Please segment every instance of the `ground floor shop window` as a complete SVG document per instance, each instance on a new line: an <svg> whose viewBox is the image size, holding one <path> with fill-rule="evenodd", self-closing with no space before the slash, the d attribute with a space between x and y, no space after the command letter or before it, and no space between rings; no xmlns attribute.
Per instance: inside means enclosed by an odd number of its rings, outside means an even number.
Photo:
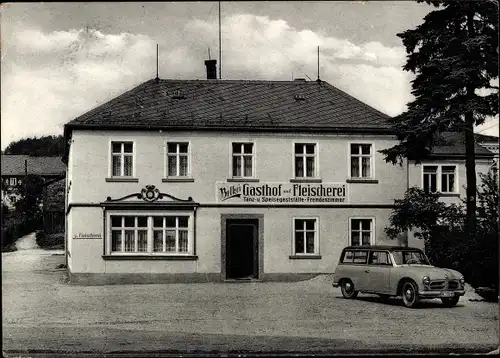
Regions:
<svg viewBox="0 0 500 358"><path fill-rule="evenodd" d="M350 246L370 245L374 244L373 240L374 234L374 218L350 218Z"/></svg>
<svg viewBox="0 0 500 358"><path fill-rule="evenodd" d="M117 214L113 213L108 216L110 240L108 241L109 247L109 254L169 255L174 255L178 254L189 255L193 253L192 216L188 214L157 214L151 215Z"/></svg>
<svg viewBox="0 0 500 358"><path fill-rule="evenodd" d="M317 255L319 251L318 226L318 218L294 218L294 230L293 251L295 255Z"/></svg>

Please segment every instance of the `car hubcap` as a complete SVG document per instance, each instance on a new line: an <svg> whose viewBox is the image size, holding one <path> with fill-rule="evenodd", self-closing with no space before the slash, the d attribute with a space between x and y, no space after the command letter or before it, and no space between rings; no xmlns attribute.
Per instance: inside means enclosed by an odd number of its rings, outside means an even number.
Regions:
<svg viewBox="0 0 500 358"><path fill-rule="evenodd" d="M409 301L411 301L413 297L413 293L411 289L407 289L405 293L406 299Z"/></svg>
<svg viewBox="0 0 500 358"><path fill-rule="evenodd" d="M347 292L350 292L352 288L352 285L350 283L346 283L345 287Z"/></svg>

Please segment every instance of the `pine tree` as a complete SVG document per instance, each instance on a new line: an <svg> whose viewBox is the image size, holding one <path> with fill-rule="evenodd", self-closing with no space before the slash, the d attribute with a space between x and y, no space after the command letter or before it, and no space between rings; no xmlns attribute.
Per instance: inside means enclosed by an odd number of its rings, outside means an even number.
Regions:
<svg viewBox="0 0 500 358"><path fill-rule="evenodd" d="M498 86L492 85L498 78L498 2L493 0L484 0L470 1L458 1L425 1L438 8L424 17L424 22L415 28L396 35L402 39L407 53L407 61L403 69L415 73L415 78L412 82L412 93L415 99L409 103L407 111L391 119L392 124L400 143L382 152L388 162L397 163L406 158L418 161L428 154L439 139L439 132L452 130L464 133L466 150L467 208L466 228L470 236L476 233L476 188L474 126L484 123L485 119L498 114Z"/></svg>

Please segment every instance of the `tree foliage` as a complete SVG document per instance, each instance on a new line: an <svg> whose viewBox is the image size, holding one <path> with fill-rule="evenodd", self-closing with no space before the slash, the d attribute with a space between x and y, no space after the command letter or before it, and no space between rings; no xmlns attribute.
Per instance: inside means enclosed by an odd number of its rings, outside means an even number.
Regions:
<svg viewBox="0 0 500 358"><path fill-rule="evenodd" d="M5 149L4 154L17 155L46 156L62 156L64 153L64 137L61 135L53 135L47 136L29 138L25 138L15 142L10 143Z"/></svg>
<svg viewBox="0 0 500 358"><path fill-rule="evenodd" d="M435 133L450 130L466 130L466 114L470 114L474 124L478 125L484 122L485 118L498 114L498 87L492 84L494 79L498 79L498 2L486 0L468 1L458 1L438 1L426 2L440 8L424 16L424 22L415 28L397 34L402 40L407 52L407 61L403 69L415 74L415 78L412 82L412 93L415 99L408 104L408 110L390 120L400 142L391 148L382 151L388 161L395 163L405 158L419 159L428 154L438 139ZM477 92L483 90L483 95Z"/></svg>
<svg viewBox="0 0 500 358"><path fill-rule="evenodd" d="M478 223L477 231L475 236L468 235L465 229L465 214L463 204L447 204L439 201L437 194L427 193L416 187L408 189L403 199L395 200L395 207L392 212L389 221L389 226L384 229L389 238L394 238L408 230L413 230L416 237L424 240L427 254L435 266L453 268L463 273L467 281L475 287L482 286L495 287L498 291L498 256L499 214L498 210L499 200L498 173L491 169L487 174L480 173L481 185L477 188L478 206L476 212Z"/></svg>

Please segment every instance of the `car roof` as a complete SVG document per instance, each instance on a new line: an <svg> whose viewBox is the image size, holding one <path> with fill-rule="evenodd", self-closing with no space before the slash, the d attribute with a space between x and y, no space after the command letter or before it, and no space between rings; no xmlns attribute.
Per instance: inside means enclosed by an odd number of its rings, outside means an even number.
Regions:
<svg viewBox="0 0 500 358"><path fill-rule="evenodd" d="M365 249L376 250L386 250L390 251L399 250L410 250L421 251L421 249L417 248L401 246L389 245L364 245L360 246L348 246L343 249L346 250L356 250Z"/></svg>

